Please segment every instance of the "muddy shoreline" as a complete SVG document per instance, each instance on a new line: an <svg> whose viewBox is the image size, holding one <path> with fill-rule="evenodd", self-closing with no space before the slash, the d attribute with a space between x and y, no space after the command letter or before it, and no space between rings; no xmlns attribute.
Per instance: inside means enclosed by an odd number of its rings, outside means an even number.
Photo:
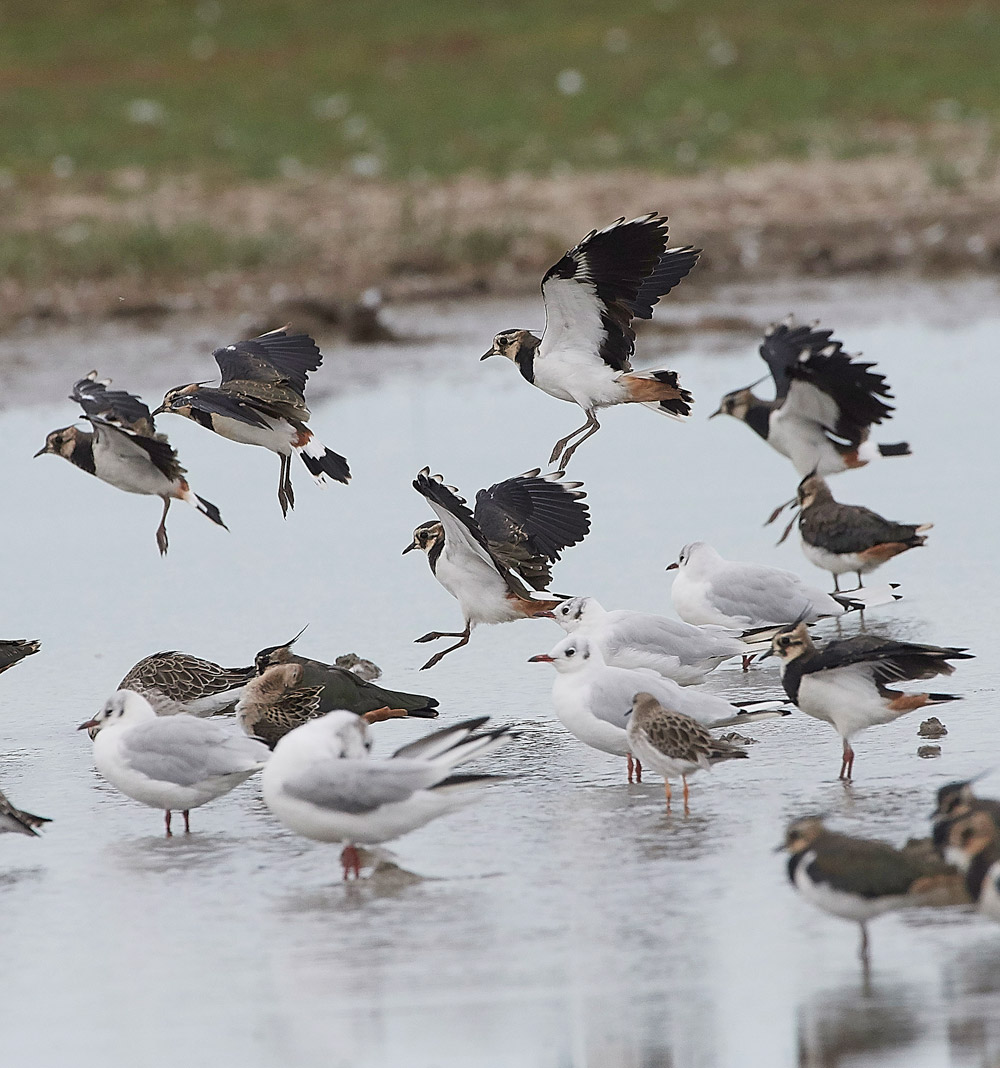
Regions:
<svg viewBox="0 0 1000 1068"><path fill-rule="evenodd" d="M958 160L946 181L925 159L894 155L859 160L770 163L742 170L678 177L626 171L538 178L517 175L496 182L473 176L437 183L384 183L339 179L305 179L212 190L194 178L168 180L151 189L47 189L4 193L6 234L72 236L82 227L154 225L163 229L200 223L222 233L245 235L279 234L302 252L273 267L174 274L124 269L101 277L74 278L61 275L27 281L10 276L0 279L0 324L7 326L28 319L63 321L109 318L153 320L171 312L253 313L269 320L285 306L305 301L332 326L348 328L360 294L374 286L393 303L476 294L509 296L534 291L540 273L566 246L596 223L656 208L670 214L672 242L695 244L706 249L698 270L677 293L678 300L703 298L714 284L863 273L919 275L1000 271L1000 179L993 165Z"/></svg>

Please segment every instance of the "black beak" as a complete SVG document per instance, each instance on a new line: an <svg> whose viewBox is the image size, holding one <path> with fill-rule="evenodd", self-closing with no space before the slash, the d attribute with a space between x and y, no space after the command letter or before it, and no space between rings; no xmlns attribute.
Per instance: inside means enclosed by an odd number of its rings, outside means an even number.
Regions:
<svg viewBox="0 0 1000 1068"><path fill-rule="evenodd" d="M403 550L401 555L405 555L412 550L418 548L416 541L412 542Z"/></svg>
<svg viewBox="0 0 1000 1068"><path fill-rule="evenodd" d="M724 414L724 408L720 406L721 407L707 417L711 419L721 414Z"/></svg>
<svg viewBox="0 0 1000 1068"><path fill-rule="evenodd" d="M36 458L40 456L45 454L48 450L47 445L34 454L32 458Z"/></svg>
<svg viewBox="0 0 1000 1068"><path fill-rule="evenodd" d="M480 362L481 362L490 357L497 354L495 348L490 350L484 354L480 358Z"/></svg>
<svg viewBox="0 0 1000 1068"><path fill-rule="evenodd" d="M163 404L150 413L152 418L163 413L167 410Z"/></svg>
<svg viewBox="0 0 1000 1068"><path fill-rule="evenodd" d="M772 649L758 655L760 660L772 657L772 656L776 655Z"/></svg>

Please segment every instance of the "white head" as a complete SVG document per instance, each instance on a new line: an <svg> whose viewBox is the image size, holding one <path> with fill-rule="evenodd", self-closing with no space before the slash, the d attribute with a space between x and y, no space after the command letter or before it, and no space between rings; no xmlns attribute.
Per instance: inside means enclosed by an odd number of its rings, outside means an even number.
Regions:
<svg viewBox="0 0 1000 1068"><path fill-rule="evenodd" d="M580 628L595 621L601 616L606 614L602 606L593 597L577 596L566 600L560 603L552 613L553 617L566 633L572 634Z"/></svg>
<svg viewBox="0 0 1000 1068"><path fill-rule="evenodd" d="M581 671L596 664L603 665L604 661L597 644L580 634L571 634L560 642L547 654L540 654L530 658L528 662L539 662L552 663L560 673L567 673Z"/></svg>
<svg viewBox="0 0 1000 1068"><path fill-rule="evenodd" d="M372 746L367 725L363 718L348 710L333 710L325 715L302 724L280 739L275 748L276 753L290 745L301 746L326 759L364 759Z"/></svg>
<svg viewBox="0 0 1000 1068"><path fill-rule="evenodd" d="M698 541L688 544L683 547L676 562L668 565L667 571L676 569L685 570L689 573L699 573L709 570L722 559L713 547L702 541Z"/></svg>
<svg viewBox="0 0 1000 1068"><path fill-rule="evenodd" d="M92 739L102 730L113 726L132 724L156 718L156 713L145 697L132 690L119 690L108 699L100 713L92 719L80 725L78 729L87 729Z"/></svg>

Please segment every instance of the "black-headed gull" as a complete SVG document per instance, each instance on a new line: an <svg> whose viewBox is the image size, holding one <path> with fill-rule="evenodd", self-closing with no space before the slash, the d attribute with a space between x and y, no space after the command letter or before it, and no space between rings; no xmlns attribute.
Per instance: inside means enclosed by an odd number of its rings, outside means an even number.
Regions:
<svg viewBox="0 0 1000 1068"><path fill-rule="evenodd" d="M455 636L459 641L431 657L421 668L431 669L442 657L468 644L472 629L479 624L496 624L540 616L554 609L561 599L534 598L530 590L543 591L551 580L550 565L559 559L562 550L581 541L590 530L589 512L578 482L561 482L562 471L542 476L536 469L478 492L474 513L453 488L426 468L419 472L413 485L435 512L439 519L420 525L403 553L416 549L426 553L433 575L460 604L466 626L462 632L430 632L415 640L422 643Z"/></svg>
<svg viewBox="0 0 1000 1068"><path fill-rule="evenodd" d="M171 837L171 810L182 811L186 833L189 829L189 811L227 793L263 767L270 754L265 745L216 722L183 714L159 717L145 698L129 690L115 692L98 715L77 729L97 730L93 745L95 765L99 773L126 796L165 812L166 835Z"/></svg>
<svg viewBox="0 0 1000 1068"><path fill-rule="evenodd" d="M308 374L320 368L323 357L315 341L307 334L290 334L287 326L213 351L221 376L219 388L196 382L170 389L154 415L166 412L181 415L232 441L265 448L280 456L278 499L284 516L295 505L291 479L291 456L297 453L316 483L324 485L332 479L347 484L351 476L347 460L324 446L307 425L310 414L304 396Z"/></svg>
<svg viewBox="0 0 1000 1068"><path fill-rule="evenodd" d="M889 417L894 409L881 398L893 398L883 376L872 371L873 364L852 360L829 330L818 330L815 325L795 325L792 319L770 326L759 349L775 382L775 400L769 401L756 397L750 386L727 394L713 415L728 414L744 422L778 452L791 460L801 478L813 472L823 476L862 466L877 456L910 455L908 443L876 444L868 442L871 427Z"/></svg>
<svg viewBox="0 0 1000 1068"><path fill-rule="evenodd" d="M721 727L763 718L773 718L789 714L781 701L753 702L744 707L733 705L721 697L678 684L652 670L616 668L606 664L597 644L584 635L574 634L563 639L547 653L529 657L529 662L552 663L557 672L552 689L552 698L557 718L568 731L589 746L627 759L628 781L632 781L633 757L626 733L628 719L636 692L648 692L662 703L708 727Z"/></svg>
<svg viewBox="0 0 1000 1068"><path fill-rule="evenodd" d="M508 727L480 731L489 717L477 717L432 733L396 751L388 760L369 757L371 743L366 722L353 713L339 709L296 728L278 742L262 778L264 800L277 819L291 830L315 841L345 843L341 856L345 877L360 875L360 860L356 846L381 843L398 837L470 802L497 776L485 774L451 774L458 765L492 751L509 739Z"/></svg>
<svg viewBox="0 0 1000 1068"><path fill-rule="evenodd" d="M747 657L770 649L770 636L764 641L745 640L738 629L710 625L696 626L666 617L627 610L606 610L592 597L574 597L561 602L550 614L568 634L581 633L596 642L607 664L614 667L651 669L683 686L702 682L706 675L727 659L738 656Z"/></svg>
<svg viewBox="0 0 1000 1068"><path fill-rule="evenodd" d="M832 725L843 740L843 757L839 779L851 779L855 754L850 739L868 727L888 723L913 710L960 699L957 695L941 693L910 693L889 688L889 683L930 679L939 675L952 675L955 669L949 660L969 659L973 656L961 648L923 645L864 634L847 639L827 642L820 648L814 644L804 623L776 633L772 641L772 654L780 659L783 686L789 698L805 713Z"/></svg>
<svg viewBox="0 0 1000 1068"><path fill-rule="evenodd" d="M875 589L861 592L856 599L854 595L830 595L807 584L792 572L764 565L725 560L711 545L700 541L685 545L675 563L668 565L667 571L676 571L671 592L672 605L682 619L693 625L711 624L743 630L802 621L810 623L825 617L839 616L848 611L890 602L898 598L891 590Z"/></svg>
<svg viewBox="0 0 1000 1068"><path fill-rule="evenodd" d="M156 433L148 407L137 397L122 391L107 391L107 381L98 381L94 371L76 384L71 397L80 403L91 426L90 432L71 425L52 431L35 457L50 454L63 457L80 469L125 492L160 497L163 501L163 512L156 533L156 542L162 556L169 550L165 521L173 499L185 501L217 525L226 529L218 507L191 491L176 452L163 434Z"/></svg>
<svg viewBox="0 0 1000 1068"><path fill-rule="evenodd" d="M691 271L701 251L692 247L667 249L667 219L654 212L626 222L624 217L604 229L592 231L545 273L541 286L545 311L545 326L541 337L520 329L503 330L494 337L493 346L482 358L498 355L511 359L527 382L558 399L579 405L587 414L586 423L557 442L548 461L564 469L581 443L601 428L594 412L601 408L636 402L675 418L688 416L693 396L680 386L676 372L668 370L634 372L630 362L635 343L632 318L652 318L653 306Z"/></svg>
<svg viewBox="0 0 1000 1068"><path fill-rule="evenodd" d="M634 758L664 777L667 812L671 807L671 778L681 778L683 785L684 813L689 815L689 791L687 776L722 761L748 757L747 752L739 746L715 737L702 725L690 717L665 707L650 693L641 692L635 695L626 733Z"/></svg>
<svg viewBox="0 0 1000 1068"><path fill-rule="evenodd" d="M788 825L781 849L789 852L788 877L794 887L812 904L833 915L859 924L861 933L860 957L867 971L869 946L867 923L873 918L898 909L935 903L937 898L955 878L942 864L927 863L884 842L853 837L827 830L820 817L810 816L794 820Z"/></svg>
<svg viewBox="0 0 1000 1068"><path fill-rule="evenodd" d="M870 573L892 558L912 548L922 546L927 540L923 532L931 529L933 524L905 524L888 520L866 507L841 503L835 500L825 480L815 475L805 477L797 489L797 501L799 509L798 526L803 554L812 564L833 574L835 591L840 593L839 576L846 573L857 573L858 588L862 588L862 575Z"/></svg>

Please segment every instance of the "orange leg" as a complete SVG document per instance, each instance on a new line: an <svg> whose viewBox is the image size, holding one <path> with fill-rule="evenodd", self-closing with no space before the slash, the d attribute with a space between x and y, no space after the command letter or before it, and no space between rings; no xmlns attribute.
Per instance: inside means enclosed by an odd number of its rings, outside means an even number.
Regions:
<svg viewBox="0 0 1000 1068"><path fill-rule="evenodd" d="M642 766L640 760L637 758L635 758L635 776L637 784L642 782Z"/></svg>
<svg viewBox="0 0 1000 1068"><path fill-rule="evenodd" d="M684 807L684 812L685 816L689 816L689 789L686 776L682 775Z"/></svg>
<svg viewBox="0 0 1000 1068"><path fill-rule="evenodd" d="M845 781L850 781L852 777L853 766L855 754L848 740L844 738L843 749L843 756L841 769L839 779Z"/></svg>
<svg viewBox="0 0 1000 1068"><path fill-rule="evenodd" d="M345 846L341 854L341 860L345 881L350 878L350 874L353 870L355 880L360 879L360 857L357 848L353 843Z"/></svg>
<svg viewBox="0 0 1000 1068"><path fill-rule="evenodd" d="M386 720L392 718L400 718L407 717L408 713L406 709L395 709L388 706L383 707L363 714L362 718L365 722L370 724Z"/></svg>
<svg viewBox="0 0 1000 1068"><path fill-rule="evenodd" d="M631 753L627 753L627 782L632 785L634 778L634 759Z"/></svg>
<svg viewBox="0 0 1000 1068"><path fill-rule="evenodd" d="M666 805L667 813L669 814L671 810L671 804L672 794L669 779L664 779L665 789Z"/></svg>

